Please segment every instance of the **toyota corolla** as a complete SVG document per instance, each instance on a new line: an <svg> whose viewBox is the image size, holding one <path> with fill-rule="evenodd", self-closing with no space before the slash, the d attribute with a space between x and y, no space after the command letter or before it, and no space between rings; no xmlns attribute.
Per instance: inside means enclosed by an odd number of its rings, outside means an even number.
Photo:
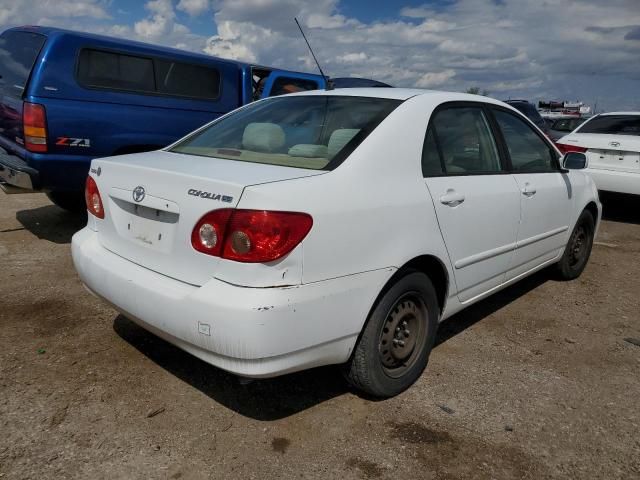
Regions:
<svg viewBox="0 0 640 480"><path fill-rule="evenodd" d="M563 157L543 134L520 113L500 101L473 95L403 89L378 88L307 92L259 101L230 113L160 151L93 160L86 187L89 224L72 238L74 264L87 288L146 329L211 364L244 377L268 377L326 364L340 364L350 384L374 396L392 396L409 387L424 371L440 322L458 311L548 265L563 279L575 279L585 268L602 211L593 181L584 173L585 155L573 152Z"/></svg>

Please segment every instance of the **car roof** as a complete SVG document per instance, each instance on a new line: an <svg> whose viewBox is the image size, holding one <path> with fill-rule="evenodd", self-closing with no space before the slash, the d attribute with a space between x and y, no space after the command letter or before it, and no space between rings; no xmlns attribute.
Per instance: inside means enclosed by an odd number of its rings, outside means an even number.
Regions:
<svg viewBox="0 0 640 480"><path fill-rule="evenodd" d="M609 112L598 114L598 116L620 115L640 115L640 112L630 111L622 111L618 112Z"/></svg>
<svg viewBox="0 0 640 480"><path fill-rule="evenodd" d="M439 102L452 101L479 101L499 105L504 105L504 103L498 100L489 97L463 93L409 88L381 87L374 87L372 88L347 88L328 90L313 90L289 94L293 96L318 95L343 96L351 96L405 100L414 97L431 97Z"/></svg>

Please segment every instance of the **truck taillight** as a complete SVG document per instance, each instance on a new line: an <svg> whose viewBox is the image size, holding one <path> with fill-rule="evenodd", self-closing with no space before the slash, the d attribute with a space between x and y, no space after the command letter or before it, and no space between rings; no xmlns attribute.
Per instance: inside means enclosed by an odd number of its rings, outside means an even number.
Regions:
<svg viewBox="0 0 640 480"><path fill-rule="evenodd" d="M28 151L41 153L42 152L47 152L47 138L46 115L44 106L39 104L24 102L23 109L23 126L25 147Z"/></svg>
<svg viewBox="0 0 640 480"><path fill-rule="evenodd" d="M277 260L293 250L306 236L312 227L313 221L311 216L305 213L256 210L247 210L221 209L210 212L200 219L193 229L191 239L192 245L197 251L235 261L251 263L262 263Z"/></svg>
<svg viewBox="0 0 640 480"><path fill-rule="evenodd" d="M86 181L85 192L85 199L88 211L95 216L100 219L104 219L104 210L103 205L99 191L96 183L94 179L90 176L88 176Z"/></svg>
<svg viewBox="0 0 640 480"><path fill-rule="evenodd" d="M569 152L575 152L582 153L586 152L589 148L573 145L558 143L556 143L556 145L560 151L564 154L568 153Z"/></svg>

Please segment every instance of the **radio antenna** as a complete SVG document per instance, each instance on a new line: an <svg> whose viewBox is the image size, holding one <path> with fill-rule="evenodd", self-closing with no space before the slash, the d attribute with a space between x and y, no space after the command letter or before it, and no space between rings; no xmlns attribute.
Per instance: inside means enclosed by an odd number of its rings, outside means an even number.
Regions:
<svg viewBox="0 0 640 480"><path fill-rule="evenodd" d="M305 35L303 30L296 17L293 18L298 27L307 45L316 64L320 73L323 78L325 82L325 90L332 90L333 86L329 79L324 73L311 47Z"/></svg>

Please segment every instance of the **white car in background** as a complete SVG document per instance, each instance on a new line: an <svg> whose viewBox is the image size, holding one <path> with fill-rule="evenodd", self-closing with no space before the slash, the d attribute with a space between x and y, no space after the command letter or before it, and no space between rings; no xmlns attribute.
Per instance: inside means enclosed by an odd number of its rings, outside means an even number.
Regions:
<svg viewBox="0 0 640 480"><path fill-rule="evenodd" d="M556 148L528 119L506 104L482 96L417 90L377 88L306 92L259 101L228 114L161 151L93 160L87 184L88 226L73 236L72 251L76 269L87 287L141 326L209 363L244 377L268 377L326 364L344 364L345 376L353 386L375 396L392 396L406 389L421 375L435 341L438 323L460 310L542 268L555 264L560 277L571 280L584 271L602 210L591 177L578 170L564 169ZM584 154L570 154L563 160L566 167L584 168Z"/></svg>
<svg viewBox="0 0 640 480"><path fill-rule="evenodd" d="M581 152L587 156L587 172L591 175L599 190L622 193L640 195L640 112L613 112L595 116L588 120L574 131L558 140L557 145L562 152Z"/></svg>

